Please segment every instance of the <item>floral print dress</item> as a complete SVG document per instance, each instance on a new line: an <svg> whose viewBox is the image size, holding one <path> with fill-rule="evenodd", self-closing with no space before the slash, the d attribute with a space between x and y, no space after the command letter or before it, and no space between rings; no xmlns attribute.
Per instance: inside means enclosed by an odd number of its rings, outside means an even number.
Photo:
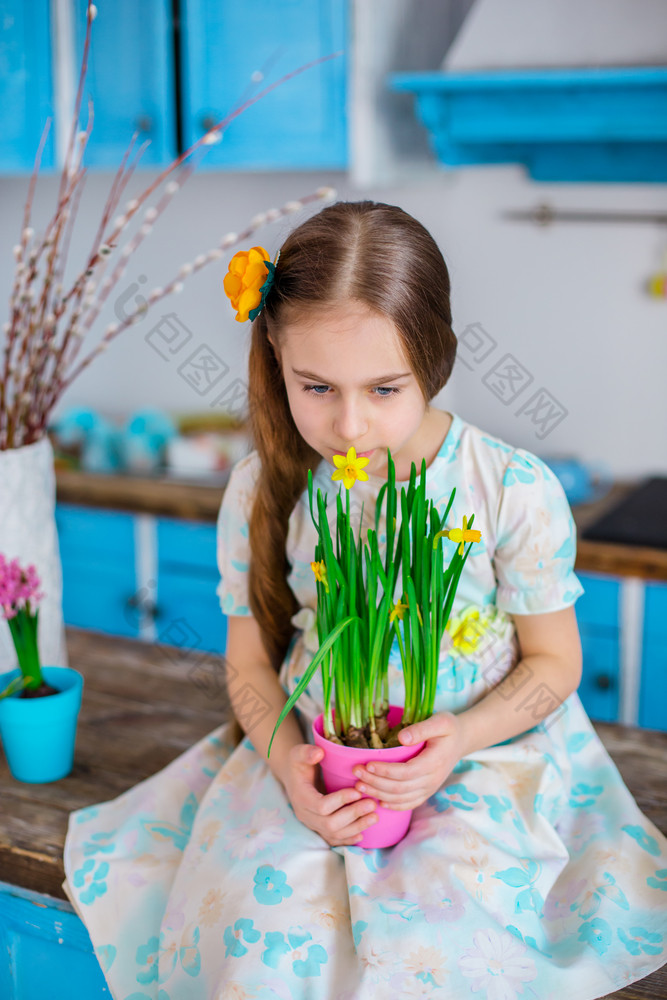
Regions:
<svg viewBox="0 0 667 1000"><path fill-rule="evenodd" d="M644 977L664 965L667 930L667 840L639 809L588 719L576 691L559 706L549 691L517 686L510 696L552 711L529 732L462 757L435 794L414 811L407 837L391 848L332 847L297 819L282 787L235 720L224 723L158 773L116 798L70 814L65 847L65 890L88 930L114 1000L374 1000L378 997L513 1000L594 1000ZM461 711L483 697L520 659L512 614L549 613L572 605L584 590L574 572L576 528L559 480L538 457L484 432L454 413L451 427L427 473L427 492L443 513L452 488L457 487L448 527L459 526L472 512L483 539L472 547L457 592L449 634L443 637L435 711ZM248 615L248 520L260 460L254 451L234 465L218 521L219 596L225 615ZM297 628L279 675L285 693L292 693L316 649L314 557L315 534L305 492L291 514L287 543L291 585L301 607L292 620ZM353 520L371 526L380 479L373 477L354 485ZM323 708L318 671L296 709L305 740L314 743L310 723ZM314 485L329 493L333 522L337 484L331 482L332 467L322 461L314 474ZM390 663L390 702L402 705L401 660L394 646Z"/></svg>

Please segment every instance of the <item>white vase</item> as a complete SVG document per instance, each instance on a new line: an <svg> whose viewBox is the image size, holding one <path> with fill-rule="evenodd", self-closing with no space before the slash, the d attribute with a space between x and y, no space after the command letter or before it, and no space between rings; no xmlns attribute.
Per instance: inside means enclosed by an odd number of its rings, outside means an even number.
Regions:
<svg viewBox="0 0 667 1000"><path fill-rule="evenodd" d="M62 571L55 517L55 479L53 450L49 438L45 436L35 443L13 449L0 450L0 552L9 560L17 557L23 567L34 563L41 583L40 591L45 595L39 604L38 645L41 666L68 666L62 606ZM17 667L17 657L7 622L0 614L0 670L9 670Z"/></svg>

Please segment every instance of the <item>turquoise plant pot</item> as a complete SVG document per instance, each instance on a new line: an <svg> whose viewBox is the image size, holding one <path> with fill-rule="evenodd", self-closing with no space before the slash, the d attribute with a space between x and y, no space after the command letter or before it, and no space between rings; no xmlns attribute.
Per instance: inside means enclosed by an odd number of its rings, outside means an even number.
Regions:
<svg viewBox="0 0 667 1000"><path fill-rule="evenodd" d="M56 781L68 775L73 766L77 721L82 699L83 675L70 667L45 666L41 668L43 679L59 692L39 698L21 699L18 692L0 700L0 734L11 774L16 780L31 783L43 783ZM4 691L11 681L21 675L18 668L0 675L0 692Z"/></svg>

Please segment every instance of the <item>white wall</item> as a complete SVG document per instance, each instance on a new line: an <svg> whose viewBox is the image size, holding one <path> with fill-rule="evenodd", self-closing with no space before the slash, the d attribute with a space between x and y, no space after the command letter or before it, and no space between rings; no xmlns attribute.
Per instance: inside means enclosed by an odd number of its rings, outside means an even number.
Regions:
<svg viewBox="0 0 667 1000"><path fill-rule="evenodd" d="M400 205L428 226L442 249L450 271L455 332L463 340L453 375L437 403L494 434L543 456L572 452L587 461L604 461L617 477L667 474L667 300L650 300L643 291L643 280L660 264L666 238L658 226L633 224L557 224L547 228L502 220L500 213L509 208L531 208L546 199L556 208L666 210L667 193L661 185L537 185L526 179L521 167L473 167L447 174L434 169L430 179L382 190L352 188L343 174L194 175L182 189L130 265L116 296L164 284L185 261L214 246L225 231L240 230L257 211L281 204L325 184L334 184L341 199L370 197ZM222 287L227 257L188 279L183 292L160 303L139 323L125 332L69 389L56 412L71 404L89 405L116 416L149 404L175 412L206 410L215 391L201 397L177 371L181 358L202 342L213 348L230 369L223 382L245 378L249 325L236 323ZM13 271L11 247L18 241L28 178L0 178L0 214L3 252L0 258L0 298L7 304ZM69 277L89 246L112 176L90 173L83 197L77 236L71 245ZM509 405L494 393L482 376L508 353L533 377L533 382ZM194 336L172 361L161 358L146 339L164 313L173 311ZM549 391L567 415L542 439L528 416L516 411L540 387ZM44 176L39 182L33 219L38 232L55 200L58 179ZM274 252L297 216L259 230L256 241ZM471 325L480 324L492 350L478 366L468 348L476 335ZM128 198L142 190L155 175L147 171L131 187ZM114 314L110 306L98 319L95 342Z"/></svg>
<svg viewBox="0 0 667 1000"><path fill-rule="evenodd" d="M575 67L663 65L667 62L667 4L662 0L476 0L443 61L443 67L452 72L482 69L545 67Z"/></svg>

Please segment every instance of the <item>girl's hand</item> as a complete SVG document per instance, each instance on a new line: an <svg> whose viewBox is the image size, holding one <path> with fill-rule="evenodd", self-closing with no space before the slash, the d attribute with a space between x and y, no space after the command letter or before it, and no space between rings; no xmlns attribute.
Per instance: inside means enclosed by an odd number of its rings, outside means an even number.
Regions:
<svg viewBox="0 0 667 1000"><path fill-rule="evenodd" d="M298 819L332 846L354 845L360 841L362 832L376 821L375 815L376 805L373 799L365 798L352 787L327 794L322 779L319 763L323 754L321 748L306 743L294 745L289 754L289 770L284 780L286 792Z"/></svg>
<svg viewBox="0 0 667 1000"><path fill-rule="evenodd" d="M411 810L417 808L439 789L456 764L466 752L462 719L450 712L441 712L399 731L399 741L408 747L425 739L425 745L415 757L405 762L373 762L355 767L354 773L360 779L354 787L365 795L373 796L386 808L401 810ZM412 738L409 742L404 736L409 733Z"/></svg>

